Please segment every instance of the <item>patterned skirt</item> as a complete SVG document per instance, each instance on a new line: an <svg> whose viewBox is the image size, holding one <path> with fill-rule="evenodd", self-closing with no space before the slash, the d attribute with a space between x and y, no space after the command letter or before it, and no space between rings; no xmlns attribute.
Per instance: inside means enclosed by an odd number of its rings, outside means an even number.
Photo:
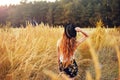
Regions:
<svg viewBox="0 0 120 80"><path fill-rule="evenodd" d="M78 68L77 64L75 60L73 60L71 64L70 64L66 67L63 66L62 62L59 63L59 68L60 72L63 72L71 78L75 77L76 76L78 72Z"/></svg>

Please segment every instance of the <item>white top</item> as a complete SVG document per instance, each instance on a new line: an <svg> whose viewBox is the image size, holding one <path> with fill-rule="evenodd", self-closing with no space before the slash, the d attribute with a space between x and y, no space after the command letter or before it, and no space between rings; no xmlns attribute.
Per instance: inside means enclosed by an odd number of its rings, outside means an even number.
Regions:
<svg viewBox="0 0 120 80"><path fill-rule="evenodd" d="M63 55L61 53L60 58L60 62L63 62ZM71 56L70 60L73 60L74 59L74 55L72 56ZM68 59L65 59L67 60L64 60L65 63Z"/></svg>

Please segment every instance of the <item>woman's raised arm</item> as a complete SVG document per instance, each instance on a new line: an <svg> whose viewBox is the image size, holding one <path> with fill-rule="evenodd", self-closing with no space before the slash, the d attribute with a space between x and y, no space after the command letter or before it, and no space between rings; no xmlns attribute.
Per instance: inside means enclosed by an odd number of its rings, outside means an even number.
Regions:
<svg viewBox="0 0 120 80"><path fill-rule="evenodd" d="M78 32L81 32L83 35L83 37L79 39L78 38L77 45L78 47L79 45L79 44L86 40L86 39L88 36L88 34L83 31L78 27L77 27L74 29Z"/></svg>

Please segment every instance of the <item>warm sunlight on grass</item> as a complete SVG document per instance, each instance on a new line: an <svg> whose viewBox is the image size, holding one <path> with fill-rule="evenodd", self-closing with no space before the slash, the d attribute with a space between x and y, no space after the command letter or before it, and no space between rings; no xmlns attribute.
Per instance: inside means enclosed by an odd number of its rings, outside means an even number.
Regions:
<svg viewBox="0 0 120 80"><path fill-rule="evenodd" d="M50 27L48 25L41 24L33 28L30 24L25 28L11 28L7 27L3 28L0 29L0 55L1 53L0 60L0 80L52 80L63 80L60 74L59 73L57 61L57 55L56 44L58 39L62 36L63 28L62 28L58 26L56 28ZM118 74L120 77L120 63L119 65L120 60L118 58L120 57L119 53L120 49L120 29L113 28L111 29L105 28L101 28L101 27L100 23L97 28L91 29L93 28L83 29L84 30L89 33L90 38L83 43L82 43L78 49L75 55L77 59L76 60L78 64L79 68L79 72L77 78L76 76L76 80L111 80L118 79ZM77 36L80 37L80 34Z"/></svg>

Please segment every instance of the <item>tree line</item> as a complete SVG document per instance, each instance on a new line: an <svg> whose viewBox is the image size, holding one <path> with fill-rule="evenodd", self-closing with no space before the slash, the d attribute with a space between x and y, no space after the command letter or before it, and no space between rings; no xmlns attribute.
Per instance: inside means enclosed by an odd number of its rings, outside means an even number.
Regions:
<svg viewBox="0 0 120 80"><path fill-rule="evenodd" d="M28 4L27 0L24 0L18 5L0 6L0 24L4 25L5 24L8 22L10 22L12 26L17 27L21 26L21 25L25 26L27 21L34 20L39 24L42 22L45 24L54 25L63 25L68 23L72 23L75 25L83 27L91 26L94 27L96 22L101 19L104 23L106 25L109 27L120 26L120 0L57 0L54 2L39 1L35 2L29 2Z"/></svg>

